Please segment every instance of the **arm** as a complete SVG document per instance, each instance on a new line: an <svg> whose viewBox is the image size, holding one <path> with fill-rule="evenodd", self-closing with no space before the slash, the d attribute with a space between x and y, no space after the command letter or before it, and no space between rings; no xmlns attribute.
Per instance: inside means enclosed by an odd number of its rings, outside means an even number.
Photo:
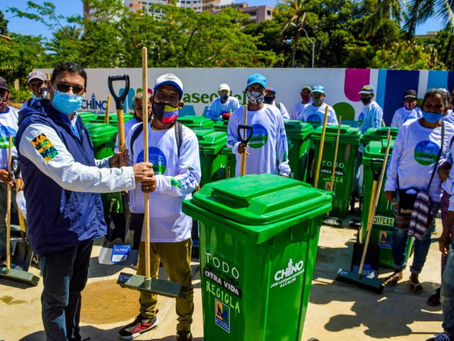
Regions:
<svg viewBox="0 0 454 341"><path fill-rule="evenodd" d="M22 155L31 161L40 171L48 176L64 189L72 191L83 192L116 192L135 188L135 179L132 167L112 168L99 168L95 166L87 166L75 161L58 135L53 129L45 125L39 124L32 124L26 129L20 142L19 151Z"/></svg>
<svg viewBox="0 0 454 341"><path fill-rule="evenodd" d="M393 116L391 124L391 127L398 127L400 126L399 121L399 112L400 111L396 110Z"/></svg>
<svg viewBox="0 0 454 341"><path fill-rule="evenodd" d="M438 174L442 182L448 179L450 170L451 170L451 165L448 161L444 161L438 169Z"/></svg>
<svg viewBox="0 0 454 341"><path fill-rule="evenodd" d="M287 138L283 122L283 118L280 116L277 117L278 122L276 135L277 137L277 141L276 145L277 151L277 157L279 165L279 174L285 176L289 176L291 171L290 169L288 157L288 147Z"/></svg>
<svg viewBox="0 0 454 341"><path fill-rule="evenodd" d="M282 102L280 104L280 109L283 119L288 120L290 119L290 116L286 108Z"/></svg>
<svg viewBox="0 0 454 341"><path fill-rule="evenodd" d="M393 202L395 192L397 188L397 178L399 163L403 151L404 145L406 129L401 129L398 134L394 143L393 151L391 157L389 161L386 175L385 192L386 197L388 201Z"/></svg>
<svg viewBox="0 0 454 341"><path fill-rule="evenodd" d="M219 108L217 104L218 100L218 98L216 98L210 105L208 108L207 113L207 117L215 121L218 121L220 118L220 112Z"/></svg>
<svg viewBox="0 0 454 341"><path fill-rule="evenodd" d="M176 197L185 196L191 193L196 189L200 182L201 174L200 166L198 141L194 134L185 134L183 143L180 152L180 156L177 175L173 176L159 175L155 175L157 181L156 192L164 192Z"/></svg>
<svg viewBox="0 0 454 341"><path fill-rule="evenodd" d="M338 125L338 122L336 114L334 109L330 106L328 106L329 110L328 111L328 116L327 123L329 124Z"/></svg>

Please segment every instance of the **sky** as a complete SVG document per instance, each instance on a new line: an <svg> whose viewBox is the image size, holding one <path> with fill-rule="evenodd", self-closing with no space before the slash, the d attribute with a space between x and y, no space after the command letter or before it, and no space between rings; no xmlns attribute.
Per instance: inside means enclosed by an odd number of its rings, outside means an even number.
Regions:
<svg viewBox="0 0 454 341"><path fill-rule="evenodd" d="M48 38L50 34L44 25L28 19L22 19L13 17L11 13L4 11L9 7L16 7L22 10L26 10L26 6L27 0L0 0L2 5L0 9L4 14L6 19L8 20L8 31L29 35L41 35ZM82 15L82 0L50 0L55 4L57 13L65 16L78 15ZM432 18L422 25L417 26L416 30L416 34L424 34L430 31L437 31L441 29L442 25L436 18ZM235 3L246 2L251 6L254 5L266 5L273 6L276 4L276 0L235 0ZM36 2L42 4L45 0L33 0Z"/></svg>

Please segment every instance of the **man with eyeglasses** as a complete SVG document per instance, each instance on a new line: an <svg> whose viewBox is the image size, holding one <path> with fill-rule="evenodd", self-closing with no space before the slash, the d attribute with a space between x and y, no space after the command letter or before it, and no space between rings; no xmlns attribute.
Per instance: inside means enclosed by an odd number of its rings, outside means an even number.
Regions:
<svg viewBox="0 0 454 341"><path fill-rule="evenodd" d="M38 256L44 287L41 298L42 304L42 316L47 340L81 340L79 325L81 294L87 280L90 256L94 240L103 236L106 232L102 202L99 193L104 192L115 192L134 189L141 182L143 191L152 191L157 186L151 163L140 163L130 167L120 167L120 162L128 162L127 151L102 160L95 160L93 149L88 132L81 119L75 112L80 108L87 84L87 75L83 68L72 62L58 64L54 69L49 84L49 100L42 100L21 111L21 118L15 142L19 155L19 160L24 181L26 185L24 190L27 206L28 233L32 248Z"/></svg>
<svg viewBox="0 0 454 341"><path fill-rule="evenodd" d="M6 216L7 188L8 185L14 186L13 174L8 172L8 160L9 136L15 136L18 129L18 110L8 105L10 93L8 84L5 78L0 76L0 182L0 263L6 261L6 224L5 220ZM16 210L15 191L11 191L13 210ZM12 156L17 156L16 148L13 145Z"/></svg>
<svg viewBox="0 0 454 341"><path fill-rule="evenodd" d="M194 308L193 295L192 274L190 265L192 244L191 236L192 218L182 212L182 201L191 198L200 181L201 176L198 141L195 133L176 120L184 104L181 100L183 96L183 84L179 78L173 74L166 74L157 78L152 99L152 113L153 117L148 130L149 156L153 166L157 183L155 190L150 195L150 213L149 217L150 233L150 273L153 278L157 277L161 261L170 280L182 284L180 295L176 299L176 312L178 317L176 341L192 341L192 335L190 330ZM158 326L157 308L157 295L140 291L140 312L136 319L119 330L120 339L130 340ZM126 146L130 147L130 163L134 164L143 160L143 125L137 124L128 136ZM144 210L143 205L144 201L142 193L136 189L129 194L136 207L130 207L132 211ZM139 248L138 275L145 275L145 245L143 238Z"/></svg>
<svg viewBox="0 0 454 341"><path fill-rule="evenodd" d="M28 74L27 80L27 84L29 89L32 93L32 97L28 100L22 105L21 110L31 106L37 101L47 98L48 91L47 86L47 79L45 74L40 71L33 71Z"/></svg>

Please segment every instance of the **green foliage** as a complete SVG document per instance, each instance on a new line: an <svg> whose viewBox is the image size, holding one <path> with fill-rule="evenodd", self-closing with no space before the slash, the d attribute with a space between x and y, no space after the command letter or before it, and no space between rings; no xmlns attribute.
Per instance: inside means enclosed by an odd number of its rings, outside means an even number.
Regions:
<svg viewBox="0 0 454 341"><path fill-rule="evenodd" d="M17 90L12 87L10 87L10 101L20 102L24 102L32 97L32 93L30 92L28 88L24 89L21 89Z"/></svg>
<svg viewBox="0 0 454 341"><path fill-rule="evenodd" d="M5 35L9 34L8 33L7 26L8 22L9 21L4 18L4 15L1 10L0 13L0 34Z"/></svg>

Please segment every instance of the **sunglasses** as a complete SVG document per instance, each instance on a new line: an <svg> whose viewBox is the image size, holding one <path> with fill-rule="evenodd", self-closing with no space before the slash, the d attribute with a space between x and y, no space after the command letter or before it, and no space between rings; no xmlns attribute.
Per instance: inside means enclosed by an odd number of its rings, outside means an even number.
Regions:
<svg viewBox="0 0 454 341"><path fill-rule="evenodd" d="M65 82L62 82L55 85L58 91L66 93L70 91L70 89L72 90L75 95L82 95L85 91L85 87L78 85L72 85Z"/></svg>

